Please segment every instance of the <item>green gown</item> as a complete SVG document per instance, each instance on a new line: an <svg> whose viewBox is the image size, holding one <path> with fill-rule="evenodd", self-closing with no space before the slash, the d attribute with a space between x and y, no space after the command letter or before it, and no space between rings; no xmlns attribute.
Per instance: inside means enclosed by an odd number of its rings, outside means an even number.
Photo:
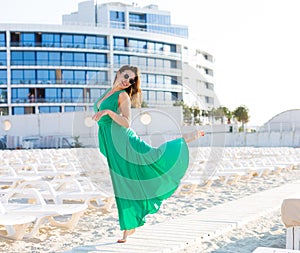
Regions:
<svg viewBox="0 0 300 253"><path fill-rule="evenodd" d="M171 196L177 188L188 167L189 159L189 152L187 144L183 138L179 138L164 143L158 147L153 147L144 141L130 128L126 128L116 123L108 115L104 115L98 122L99 127L98 132L99 145L100 151L107 159L113 186L119 218L120 230L127 230L142 226L145 222L146 215L156 213L159 209L163 200ZM119 94L126 90L117 91L102 101L98 110L97 104L107 93L112 88L110 88L94 103L94 108L95 112L106 109L119 113L118 102Z"/></svg>

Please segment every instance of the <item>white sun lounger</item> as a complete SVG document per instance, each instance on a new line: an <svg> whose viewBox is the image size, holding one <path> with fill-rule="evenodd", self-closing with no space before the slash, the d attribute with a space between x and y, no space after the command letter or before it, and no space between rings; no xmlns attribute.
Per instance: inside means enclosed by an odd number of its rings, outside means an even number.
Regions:
<svg viewBox="0 0 300 253"><path fill-rule="evenodd" d="M25 234L28 227L30 225L36 221L36 217L32 215L18 215L7 213L4 208L1 202L0 203L0 228L2 225L5 229L4 231L0 229L0 236L9 239L18 240L22 239Z"/></svg>
<svg viewBox="0 0 300 253"><path fill-rule="evenodd" d="M42 195L35 189L11 189L5 196L1 197L2 205L5 212L11 215L22 216L32 216L37 217L33 227L30 232L24 235L23 237L29 238L35 235L41 225L47 220L49 220L50 224L54 226L63 228L72 229L76 226L81 216L88 206L85 204L47 204L42 197ZM33 204L29 204L28 202L34 202ZM23 200L27 200L26 204Z"/></svg>
<svg viewBox="0 0 300 253"><path fill-rule="evenodd" d="M37 189L44 199L48 201L51 201L56 204L63 204L67 202L82 202L88 205L89 209L90 208L98 209L104 212L109 212L113 204L113 197L107 193L103 191L97 190L87 178L64 178L60 179L55 179L50 181L46 181L42 180L31 182L24 182L17 187L20 189L25 189L32 188Z"/></svg>

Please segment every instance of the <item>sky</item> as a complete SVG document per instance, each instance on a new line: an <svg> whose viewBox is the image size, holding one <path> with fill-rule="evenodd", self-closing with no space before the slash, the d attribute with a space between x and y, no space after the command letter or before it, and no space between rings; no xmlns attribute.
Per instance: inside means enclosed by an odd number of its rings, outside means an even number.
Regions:
<svg viewBox="0 0 300 253"><path fill-rule="evenodd" d="M299 91L300 81L300 38L299 34L300 22L299 8L300 4L298 0L187 0L183 1L171 0L144 0L139 1L117 0L113 2L121 2L129 4L136 3L141 7L151 4L157 4L160 10L170 11L172 24L189 26L189 37L199 48L208 52L215 57L214 67L215 91L222 105L232 111L240 106L246 106L249 111L250 120L247 126L261 126L273 117L284 111L294 109L300 109ZM0 0L0 23L61 24L62 15L77 11L77 4L84 0ZM98 4L105 3L111 1L97 0Z"/></svg>

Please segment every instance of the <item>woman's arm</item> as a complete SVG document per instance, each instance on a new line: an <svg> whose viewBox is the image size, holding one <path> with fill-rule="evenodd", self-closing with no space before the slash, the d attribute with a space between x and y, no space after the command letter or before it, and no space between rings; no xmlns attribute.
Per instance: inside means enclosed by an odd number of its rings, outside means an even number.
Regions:
<svg viewBox="0 0 300 253"><path fill-rule="evenodd" d="M121 94L120 92L118 103L119 103L120 115L112 111L110 111L109 116L117 123L127 128L129 128L131 124L131 102L129 96L126 92L122 92Z"/></svg>
<svg viewBox="0 0 300 253"><path fill-rule="evenodd" d="M131 119L131 104L130 99L127 93L125 92L121 92L123 93L120 93L118 101L120 112L120 114L118 114L110 110L102 110L95 114L93 117L94 120L99 121L101 117L105 115L109 115L114 121L120 125L124 126L124 127L128 128L130 127Z"/></svg>

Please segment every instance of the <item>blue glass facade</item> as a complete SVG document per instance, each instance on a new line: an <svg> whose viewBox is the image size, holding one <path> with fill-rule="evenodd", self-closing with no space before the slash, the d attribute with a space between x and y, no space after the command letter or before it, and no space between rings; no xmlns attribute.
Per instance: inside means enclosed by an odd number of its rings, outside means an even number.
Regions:
<svg viewBox="0 0 300 253"><path fill-rule="evenodd" d="M143 98L146 103L151 104L164 105L167 100L169 104L178 98L179 87L178 76L170 74L172 68L176 71L180 55L176 50L176 44L172 44L161 41L148 40L139 38L130 38L119 36L112 36L113 45L109 45L110 37L106 36L83 34L50 33L41 31L37 32L12 31L8 33L9 39L9 46L5 47L7 33L2 33L0 44L4 46L0 52L0 111L4 114L46 113L85 110L89 110L94 102L111 84L111 69L115 70L122 65L127 64L137 65L142 69L161 69L164 73L148 73L144 70L142 78ZM10 88L10 98L6 97ZM7 54L11 63L7 63ZM7 107L9 102L12 108ZM178 91L173 91L175 86ZM111 49L114 53L111 57ZM122 15L118 16L122 19Z"/></svg>
<svg viewBox="0 0 300 253"><path fill-rule="evenodd" d="M171 25L171 17L163 12L142 10L138 8L116 8L113 5L106 9L108 18L103 25L87 26L79 25L75 28L64 26L39 26L21 25L0 26L0 115L6 115L81 111L91 110L94 102L107 88L111 86L117 69L124 64L136 65L141 69L142 77L143 100L149 107L162 106L170 106L177 100L183 100L183 70L186 48L182 43L188 36L188 28L184 26L177 26ZM146 32L144 36L135 30ZM127 29L125 33L119 29Z"/></svg>
<svg viewBox="0 0 300 253"><path fill-rule="evenodd" d="M107 55L99 53L88 53L66 52L58 52L36 51L11 51L11 66L18 65L23 66L27 65L38 66L78 66L99 67L105 67L107 64ZM0 64L6 65L6 52L0 52Z"/></svg>
<svg viewBox="0 0 300 253"><path fill-rule="evenodd" d="M13 47L41 47L70 48L80 48L103 49L107 49L108 45L107 43L107 39L105 36L93 35L76 34L54 33L50 33L44 32L46 33L38 32L33 33L25 32L12 32L10 36L11 37L10 44ZM5 42L5 36L2 35L3 39L2 43Z"/></svg>
<svg viewBox="0 0 300 253"><path fill-rule="evenodd" d="M94 101L111 85L111 70L116 71L121 65L128 64L136 65L144 69L142 77L143 98L146 103L162 105L177 99L180 92L178 74L170 74L172 69L176 72L181 53L176 52L176 44L172 44L162 41L146 40L146 39L108 35L100 35L50 32L42 30L38 32L10 31L6 33L1 33L0 40L1 47L0 52L0 110L2 114L10 114L14 115L32 113L45 113L90 110ZM151 69L161 69L162 73L152 73ZM6 39L8 35L9 46L6 46ZM7 98L9 88L11 96ZM112 46L107 42L112 41ZM123 16L119 13L121 20Z"/></svg>
<svg viewBox="0 0 300 253"><path fill-rule="evenodd" d="M129 12L129 29L134 30L147 32L151 32L170 35L184 38L188 38L188 27L183 27L171 25L171 20L170 15L155 14L151 14L138 12ZM113 28L125 29L126 27L125 13L118 11L110 11L110 27Z"/></svg>
<svg viewBox="0 0 300 253"><path fill-rule="evenodd" d="M129 16L130 25L130 29L157 33L166 34L179 37L188 38L188 28L186 27L180 27L171 25L171 20L169 15L151 14L146 14L130 13Z"/></svg>

